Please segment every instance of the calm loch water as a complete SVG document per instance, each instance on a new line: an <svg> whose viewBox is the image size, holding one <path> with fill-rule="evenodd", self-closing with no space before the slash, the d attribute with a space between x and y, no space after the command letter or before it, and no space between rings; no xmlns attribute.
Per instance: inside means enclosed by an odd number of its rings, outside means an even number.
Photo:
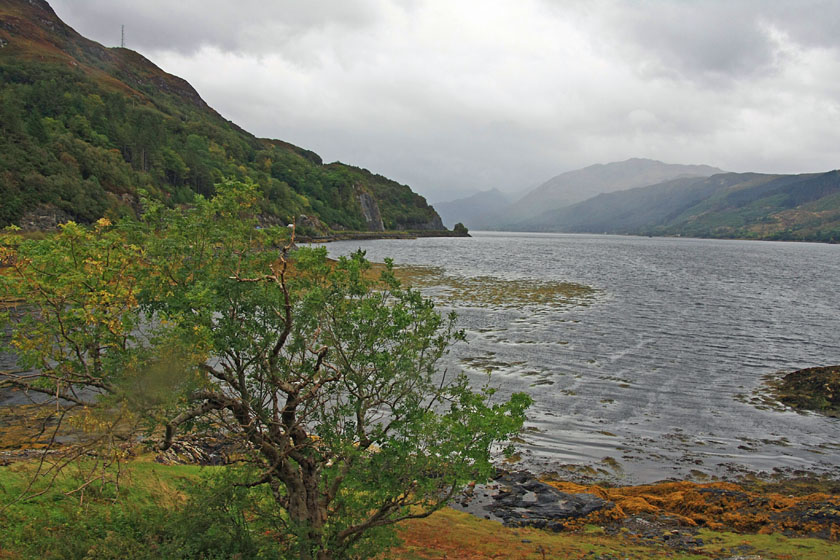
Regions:
<svg viewBox="0 0 840 560"><path fill-rule="evenodd" d="M597 292L585 305L536 304L478 305L468 300L448 299L445 305L456 310L469 342L458 346L447 359L447 368L467 371L479 383L485 382L488 368L501 392L528 391L535 399L521 451L525 466L546 471L570 464L601 469L626 482L646 482L669 477L729 476L743 471L804 470L840 474L840 421L762 405L759 399L765 376L805 367L840 363L840 246L809 244L586 235L477 233L471 238L331 242L327 247L334 257L362 247L372 261L392 257L398 265L430 266L447 277L469 281L487 277L522 282L572 281L592 286Z"/></svg>

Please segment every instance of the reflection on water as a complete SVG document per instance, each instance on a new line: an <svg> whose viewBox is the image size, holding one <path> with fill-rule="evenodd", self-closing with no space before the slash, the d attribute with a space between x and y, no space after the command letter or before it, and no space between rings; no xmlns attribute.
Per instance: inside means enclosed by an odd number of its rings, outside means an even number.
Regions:
<svg viewBox="0 0 840 560"><path fill-rule="evenodd" d="M447 367L463 369L482 382L488 369L503 392L527 390L536 398L525 437L527 465L544 470L563 463L600 465L605 457L617 458L626 481L644 482L671 476L724 475L736 470L804 469L834 473L840 464L840 420L760 408L746 401L761 387L763 376L782 370L840 363L840 246L808 244L605 236L480 233L471 238L359 241L329 243L331 255L345 254L361 247L374 262L391 256L397 264L438 267L450 284L442 305L456 309L470 342L457 348L448 359ZM515 287L530 282L543 286L577 283L596 288L584 305L569 305L569 300L513 305L498 288L500 279ZM482 277L493 277L494 305L473 305L468 297L459 297L458 285L473 288Z"/></svg>

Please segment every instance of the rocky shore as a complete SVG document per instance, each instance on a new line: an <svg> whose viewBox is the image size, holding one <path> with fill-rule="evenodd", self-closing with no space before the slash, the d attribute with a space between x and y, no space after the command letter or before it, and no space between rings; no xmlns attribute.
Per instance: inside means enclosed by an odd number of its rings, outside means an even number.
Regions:
<svg viewBox="0 0 840 560"><path fill-rule="evenodd" d="M698 483L683 481L669 481L644 486L615 486L584 485L556 480L545 480L527 471L501 472L489 484L469 487L452 507L483 518L497 520L509 527L533 527L556 531L581 529L586 526L598 526L608 533L628 533L646 541L662 543L675 548L689 550L703 545L697 534L700 529L766 534L779 533L788 536L807 536L836 541L840 538L840 499L836 482L817 479L764 482L755 481L738 484L728 482Z"/></svg>
<svg viewBox="0 0 840 560"><path fill-rule="evenodd" d="M452 507L484 518L497 520L511 527L529 526L559 531L565 528L570 521L580 519L594 512L615 507L614 504L594 495L585 493L565 493L540 480L528 471L511 472L502 472L491 482L485 485L470 486Z"/></svg>

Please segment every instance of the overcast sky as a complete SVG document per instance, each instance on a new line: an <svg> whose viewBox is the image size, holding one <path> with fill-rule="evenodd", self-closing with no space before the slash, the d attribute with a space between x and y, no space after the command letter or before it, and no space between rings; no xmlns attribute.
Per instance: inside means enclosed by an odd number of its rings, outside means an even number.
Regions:
<svg viewBox="0 0 840 560"><path fill-rule="evenodd" d="M120 25L124 23L126 46L145 55L164 70L187 79L214 109L258 136L279 138L316 151L324 158L361 166L408 184L435 203L489 188L520 192L562 172L594 164L645 156L671 163L708 164L729 170L792 173L840 168L840 2L833 0L680 1L542 0L50 0L59 17L82 34L107 46L120 45Z"/></svg>

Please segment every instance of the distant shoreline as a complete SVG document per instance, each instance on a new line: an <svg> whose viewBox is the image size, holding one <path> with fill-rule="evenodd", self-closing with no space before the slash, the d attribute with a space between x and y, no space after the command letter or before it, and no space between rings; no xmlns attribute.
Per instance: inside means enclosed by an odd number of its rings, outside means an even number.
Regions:
<svg viewBox="0 0 840 560"><path fill-rule="evenodd" d="M715 236L710 235L704 236L673 233L616 232L574 231L526 231L474 229L473 233L507 234L550 235L604 236L651 238L709 240L732 241L753 241L807 243L817 243L827 245L835 245L840 244L840 238L827 240L808 237L786 237L782 236L770 237L725 236L721 235Z"/></svg>
<svg viewBox="0 0 840 560"><path fill-rule="evenodd" d="M400 239L414 239L424 237L470 237L470 234L463 234L448 230L410 230L406 231L382 231L378 232L374 231L348 231L338 232L324 236L297 236L296 241L300 243L327 243L336 241L355 240Z"/></svg>

